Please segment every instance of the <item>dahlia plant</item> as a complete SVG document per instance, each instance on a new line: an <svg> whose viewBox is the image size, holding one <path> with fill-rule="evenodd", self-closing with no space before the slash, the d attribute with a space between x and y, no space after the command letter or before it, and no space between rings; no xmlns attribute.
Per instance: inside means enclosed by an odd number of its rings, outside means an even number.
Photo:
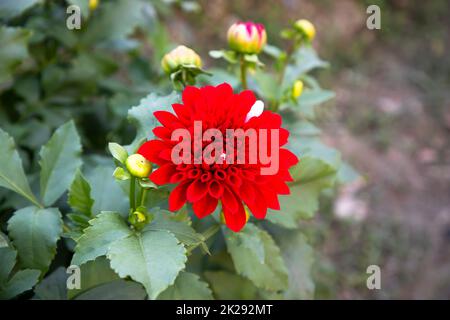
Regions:
<svg viewBox="0 0 450 320"><path fill-rule="evenodd" d="M330 190L341 180L339 153L321 143L319 129L314 125L315 107L333 97L333 92L322 89L309 72L328 65L316 55L311 43L315 35L314 25L305 20L299 20L281 34L291 42L289 51L269 45L264 25L248 22L237 22L228 29L228 49L210 51L211 58L224 58L229 68L203 70L200 56L191 49L181 45L164 56L160 65L175 90L166 95L152 92L128 110L128 118L136 129L136 138L130 143L121 145L124 141L111 141L108 145L110 156L82 155L82 146L74 121L70 121L58 128L39 152L40 175L32 177L31 188L13 139L5 130L0 130L0 186L11 190L26 199L28 205L15 211L7 224L7 234L0 233L0 297L9 299L34 288L34 299L89 299L93 298L166 299L273 299L286 298L297 299L313 297L314 287L311 272L314 254L301 230L304 219L311 219L319 208L319 197L324 190ZM52 262L63 245L73 253L65 262ZM66 268L70 266L69 270L79 270L80 285Z"/></svg>

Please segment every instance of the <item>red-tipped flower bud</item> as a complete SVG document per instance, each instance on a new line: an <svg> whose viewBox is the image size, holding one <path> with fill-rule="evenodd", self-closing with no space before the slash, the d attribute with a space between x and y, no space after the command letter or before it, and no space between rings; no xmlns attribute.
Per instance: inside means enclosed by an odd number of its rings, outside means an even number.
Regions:
<svg viewBox="0 0 450 320"><path fill-rule="evenodd" d="M229 29L227 35L230 48L235 51L247 54L256 54L260 52L265 45L267 41L267 35L265 29L263 25L251 22L237 22L232 25Z"/></svg>

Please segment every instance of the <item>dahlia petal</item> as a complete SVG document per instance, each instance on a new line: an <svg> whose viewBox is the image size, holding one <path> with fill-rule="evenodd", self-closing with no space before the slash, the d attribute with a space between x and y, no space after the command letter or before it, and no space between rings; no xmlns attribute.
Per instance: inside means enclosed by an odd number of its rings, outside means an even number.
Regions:
<svg viewBox="0 0 450 320"><path fill-rule="evenodd" d="M186 190L189 185L189 182L183 182L176 186L172 191L169 196L168 203L169 201L169 210L172 211L176 211L180 209L185 203L187 201L186 196Z"/></svg>
<svg viewBox="0 0 450 320"><path fill-rule="evenodd" d="M198 98L200 94L200 89L196 87L192 86L186 86L182 94L182 100L184 105L191 108L194 104L195 102Z"/></svg>
<svg viewBox="0 0 450 320"><path fill-rule="evenodd" d="M238 232L243 228L246 223L246 215L245 210L241 202L240 203L239 201L237 210L233 212L234 211L228 210L230 209L224 206L223 207L223 212L225 220L226 225L234 232Z"/></svg>
<svg viewBox="0 0 450 320"><path fill-rule="evenodd" d="M137 153L141 154L143 156L148 160L153 163L160 164L165 162L159 157L159 153L163 150L167 148L167 146L163 141L159 140L151 140L146 142L138 149Z"/></svg>
<svg viewBox="0 0 450 320"><path fill-rule="evenodd" d="M225 185L223 187L223 194L221 199L223 206L223 207L227 207L230 211L231 212L236 212L234 211L238 210L239 202L234 193Z"/></svg>
<svg viewBox="0 0 450 320"><path fill-rule="evenodd" d="M156 119L165 127L174 129L177 128L182 127L182 123L180 121L176 116L171 113L167 111L156 111L153 113Z"/></svg>
<svg viewBox="0 0 450 320"><path fill-rule="evenodd" d="M216 208L218 203L218 199L214 198L207 194L203 197L203 198L198 201L194 202L192 207L195 214L200 219L205 217L213 212Z"/></svg>
<svg viewBox="0 0 450 320"><path fill-rule="evenodd" d="M158 185L163 185L169 183L170 183L171 177L173 175L176 173L176 167L172 164L168 163L163 165L153 172L151 173L150 177L149 177L152 182Z"/></svg>
<svg viewBox="0 0 450 320"><path fill-rule="evenodd" d="M169 129L165 127L161 126L157 127L155 127L152 131L155 136L161 139L167 140L171 140L171 135L172 131Z"/></svg>
<svg viewBox="0 0 450 320"><path fill-rule="evenodd" d="M298 160L297 156L290 151L286 149L280 148L279 152L280 162L280 167L285 168L289 168L294 165L298 163L299 160Z"/></svg>
<svg viewBox="0 0 450 320"><path fill-rule="evenodd" d="M208 188L206 184L202 182L201 181L200 179L196 179L195 181L191 183L187 189L187 191L186 196L188 201L193 203L201 199L207 194L208 190Z"/></svg>
<svg viewBox="0 0 450 320"><path fill-rule="evenodd" d="M223 195L224 189L222 185L216 180L211 180L208 184L208 188L209 194L213 197L218 199Z"/></svg>

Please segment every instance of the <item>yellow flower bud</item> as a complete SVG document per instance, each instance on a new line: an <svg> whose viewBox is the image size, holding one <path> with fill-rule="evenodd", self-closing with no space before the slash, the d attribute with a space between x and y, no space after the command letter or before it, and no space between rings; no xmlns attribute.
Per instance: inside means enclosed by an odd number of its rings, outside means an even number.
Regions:
<svg viewBox="0 0 450 320"><path fill-rule="evenodd" d="M90 11L94 11L98 6L99 2L99 0L89 0L89 7Z"/></svg>
<svg viewBox="0 0 450 320"><path fill-rule="evenodd" d="M134 214L132 215L135 215L136 221L139 223L141 223L145 221L146 219L146 217L142 212L136 211L132 213Z"/></svg>
<svg viewBox="0 0 450 320"><path fill-rule="evenodd" d="M141 155L139 154L133 154L128 157L126 161L126 167L131 174L132 175L136 177L141 178L148 177L151 172L152 168L152 164Z"/></svg>
<svg viewBox="0 0 450 320"><path fill-rule="evenodd" d="M292 97L295 99L299 98L301 96L303 89L303 82L300 80L296 80L292 88Z"/></svg>
<svg viewBox="0 0 450 320"><path fill-rule="evenodd" d="M232 25L229 29L227 33L228 42L231 49L241 53L250 54L256 54L260 52L266 44L267 40L267 35L265 29L263 25L251 22L237 22Z"/></svg>
<svg viewBox="0 0 450 320"><path fill-rule="evenodd" d="M301 19L297 21L296 21L294 25L294 28L301 32L305 37L308 41L312 41L314 38L316 34L316 31L314 25L309 21L305 19Z"/></svg>
<svg viewBox="0 0 450 320"><path fill-rule="evenodd" d="M168 53L164 56L161 62L162 69L168 74L170 74L177 70L184 65L193 65L198 68L202 68L202 62L200 56L196 52L189 48L185 46L181 45L176 48Z"/></svg>
<svg viewBox="0 0 450 320"><path fill-rule="evenodd" d="M221 212L220 215L220 220L221 224L226 224L226 222L223 212ZM250 217L250 214L247 208L244 208L246 216L246 221L247 223Z"/></svg>

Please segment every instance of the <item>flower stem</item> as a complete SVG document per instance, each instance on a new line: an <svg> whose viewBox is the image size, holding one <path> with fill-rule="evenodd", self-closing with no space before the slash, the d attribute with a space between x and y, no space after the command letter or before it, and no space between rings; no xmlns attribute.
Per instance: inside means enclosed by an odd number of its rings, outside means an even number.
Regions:
<svg viewBox="0 0 450 320"><path fill-rule="evenodd" d="M140 206L144 206L145 205L146 197L148 189L144 188L141 188L141 191L139 204Z"/></svg>
<svg viewBox="0 0 450 320"><path fill-rule="evenodd" d="M246 73L247 69L247 66L243 55L241 55L240 62L240 72L242 88L245 90L248 88L247 85L247 77Z"/></svg>
<svg viewBox="0 0 450 320"><path fill-rule="evenodd" d="M136 208L135 197L135 191L136 179L135 177L131 177L130 182L130 194L129 192L130 207L132 210L134 212Z"/></svg>

